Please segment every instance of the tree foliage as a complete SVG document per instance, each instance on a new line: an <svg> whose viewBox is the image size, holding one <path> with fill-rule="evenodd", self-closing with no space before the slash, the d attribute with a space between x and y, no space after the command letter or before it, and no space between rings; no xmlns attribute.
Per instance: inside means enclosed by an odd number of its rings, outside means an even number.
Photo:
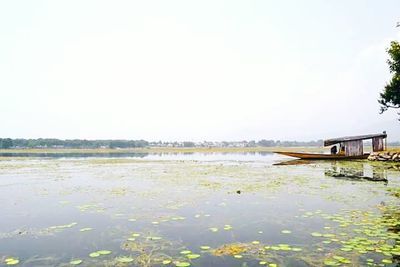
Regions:
<svg viewBox="0 0 400 267"><path fill-rule="evenodd" d="M45 139L41 138L37 139L20 139L0 138L0 148L45 148L49 147L72 148L127 148L144 147L148 146L149 142L142 140L86 140L74 139L70 140L50 139Z"/></svg>
<svg viewBox="0 0 400 267"><path fill-rule="evenodd" d="M393 75L390 81L386 85L382 93L380 93L380 97L378 101L381 105L380 113L384 112L390 108L400 108L400 43L396 41L392 41L390 47L387 51L390 57L387 62L389 66L390 71Z"/></svg>
<svg viewBox="0 0 400 267"><path fill-rule="evenodd" d="M0 148L5 149L11 148L13 145L13 140L9 138L0 138Z"/></svg>

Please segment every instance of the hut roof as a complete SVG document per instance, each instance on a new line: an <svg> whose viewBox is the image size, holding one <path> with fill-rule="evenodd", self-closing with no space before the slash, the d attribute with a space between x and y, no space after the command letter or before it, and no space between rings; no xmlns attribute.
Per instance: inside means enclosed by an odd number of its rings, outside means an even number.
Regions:
<svg viewBox="0 0 400 267"><path fill-rule="evenodd" d="M382 137L380 138L386 138L387 136L388 135L384 132L385 133L376 134L362 135L356 136L352 136L342 137L338 138L328 139L324 141L324 146L328 146L343 142L350 141L362 140L376 138Z"/></svg>

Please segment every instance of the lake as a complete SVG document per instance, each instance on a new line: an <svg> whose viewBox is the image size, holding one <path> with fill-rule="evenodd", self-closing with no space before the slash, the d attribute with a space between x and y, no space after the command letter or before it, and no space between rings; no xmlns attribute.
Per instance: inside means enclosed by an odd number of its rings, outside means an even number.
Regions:
<svg viewBox="0 0 400 267"><path fill-rule="evenodd" d="M145 154L121 155L46 155L18 157L3 157L0 161L0 198L1 208L0 231L0 266L181 266L349 266L396 266L400 261L400 173L396 165L365 161L339 162L330 161L288 162L288 158L270 153L229 153ZM382 182L345 178L357 176L388 179Z"/></svg>

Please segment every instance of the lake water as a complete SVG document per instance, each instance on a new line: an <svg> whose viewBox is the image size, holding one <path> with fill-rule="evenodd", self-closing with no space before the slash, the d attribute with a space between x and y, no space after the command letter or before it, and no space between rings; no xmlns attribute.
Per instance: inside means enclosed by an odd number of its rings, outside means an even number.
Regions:
<svg viewBox="0 0 400 267"><path fill-rule="evenodd" d="M3 158L0 162L0 266L14 265L21 266L152 266L338 266L396 266L400 260L400 173L395 165L363 161L351 162L336 162L328 161L287 163L288 158L271 153L223 154L195 154L148 154L99 157L58 155L59 156ZM335 173L344 176L349 174L370 177L387 178L388 182L376 182L333 177Z"/></svg>

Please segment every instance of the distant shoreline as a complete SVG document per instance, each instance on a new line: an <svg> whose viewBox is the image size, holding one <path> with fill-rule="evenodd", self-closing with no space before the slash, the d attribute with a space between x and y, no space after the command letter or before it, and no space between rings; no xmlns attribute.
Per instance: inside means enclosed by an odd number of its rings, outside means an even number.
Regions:
<svg viewBox="0 0 400 267"><path fill-rule="evenodd" d="M188 148L180 147L142 147L140 148L125 148L121 149L117 148L28 148L24 149L18 148L0 149L0 153L107 153L105 154L112 153L229 153L252 152L262 152L283 151L287 150L300 151L320 151L326 149L322 147L192 147Z"/></svg>
<svg viewBox="0 0 400 267"><path fill-rule="evenodd" d="M131 148L118 149L116 148L44 148L28 148L24 149L18 148L0 149L0 153L11 153L15 154L22 153L38 154L49 153L61 154L70 153L80 153L103 154L112 154L135 153L147 153L151 154L164 153L257 153L279 151L325 152L329 151L329 147L316 147L311 147L193 147L189 148L179 147L153 147ZM367 152L371 150L367 145L365 148ZM395 149L394 147L390 149Z"/></svg>

